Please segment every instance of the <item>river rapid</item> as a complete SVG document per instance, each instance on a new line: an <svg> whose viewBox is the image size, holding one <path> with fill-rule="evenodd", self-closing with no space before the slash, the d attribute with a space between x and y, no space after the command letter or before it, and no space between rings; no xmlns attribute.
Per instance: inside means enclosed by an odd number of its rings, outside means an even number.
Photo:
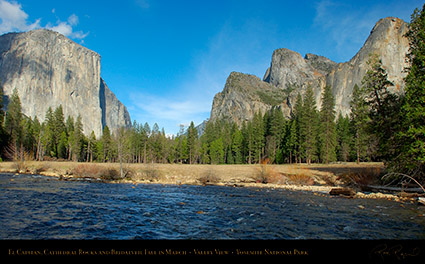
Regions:
<svg viewBox="0 0 425 264"><path fill-rule="evenodd" d="M50 177L31 175L0 174L0 239L203 239L391 239L425 239L425 208L409 202L404 203L379 199L350 199L338 197L320 196L307 192L265 188L238 188L219 186L210 186L143 184L138 185L80 181L63 181Z"/></svg>

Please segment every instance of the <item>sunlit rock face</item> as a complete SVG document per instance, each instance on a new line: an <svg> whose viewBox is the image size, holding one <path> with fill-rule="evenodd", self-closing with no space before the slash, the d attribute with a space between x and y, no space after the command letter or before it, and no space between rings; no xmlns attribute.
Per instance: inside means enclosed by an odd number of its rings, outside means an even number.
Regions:
<svg viewBox="0 0 425 264"><path fill-rule="evenodd" d="M350 61L343 63L336 63L325 57L312 54L303 55L288 49L278 49L273 52L271 63L262 80L252 75L237 73L230 74L223 91L217 94L214 99L210 119L225 118L235 121L239 124L245 120L250 120L255 112L261 109L263 113L274 105L281 108L285 116L289 117L298 92L303 95L308 87L312 87L314 92L318 108L320 108L323 90L327 85L331 86L336 102L336 112L346 115L350 112L350 103L353 88L355 84L361 85L361 81L367 70L369 54L376 54L381 58L383 66L388 74L388 79L395 85L389 89L394 92L402 93L404 88L405 69L408 65L405 58L409 48L409 44L405 34L408 29L407 23L397 18L390 17L380 20L376 23L364 45Z"/></svg>
<svg viewBox="0 0 425 264"><path fill-rule="evenodd" d="M81 114L84 133L88 136L93 130L97 137L101 135L104 126L108 125L112 129L122 126L129 126L131 122L128 112L112 93L101 78L101 59L100 55L76 43L64 36L51 30L41 29L22 33L11 33L0 36L0 78L6 97L11 95L15 88L18 92L22 105L22 110L25 115L32 118L36 116L40 121L44 120L46 112L49 107L55 108L62 104L65 117L69 116L76 117Z"/></svg>

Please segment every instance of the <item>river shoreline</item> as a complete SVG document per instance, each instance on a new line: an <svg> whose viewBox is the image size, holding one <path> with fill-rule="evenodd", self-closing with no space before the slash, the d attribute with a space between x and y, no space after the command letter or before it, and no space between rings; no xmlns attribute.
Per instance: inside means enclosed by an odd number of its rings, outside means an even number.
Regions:
<svg viewBox="0 0 425 264"><path fill-rule="evenodd" d="M49 161L40 162L32 161L19 164L15 162L0 162L0 173L13 173L49 176L64 180L80 180L101 181L109 183L142 184L187 185L211 185L237 187L267 188L298 191L306 191L321 196L336 197L329 194L333 188L347 187L342 179L344 174L359 171L375 172L382 170L383 165L379 163L318 165L314 166L309 166L301 164L291 165L198 165L176 164L124 164L124 169L126 176L123 180L116 174L120 171L119 164L105 163L84 163ZM353 195L345 198L370 199L384 199L405 202L416 203L417 197L423 194L364 192L353 189ZM112 175L108 178L104 178L105 174Z"/></svg>

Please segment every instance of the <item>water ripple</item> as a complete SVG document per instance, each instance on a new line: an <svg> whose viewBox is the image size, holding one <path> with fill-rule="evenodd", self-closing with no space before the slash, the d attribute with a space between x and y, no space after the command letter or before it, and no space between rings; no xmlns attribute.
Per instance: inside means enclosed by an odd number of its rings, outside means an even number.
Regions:
<svg viewBox="0 0 425 264"><path fill-rule="evenodd" d="M402 208L399 203L383 200L364 200L322 197L303 192L249 188L237 188L213 186L181 186L110 184L95 182L64 182L41 176L0 174L0 220L2 224L0 228L0 239L393 239L423 239L425 232L424 217L419 214L416 205L405 204Z"/></svg>

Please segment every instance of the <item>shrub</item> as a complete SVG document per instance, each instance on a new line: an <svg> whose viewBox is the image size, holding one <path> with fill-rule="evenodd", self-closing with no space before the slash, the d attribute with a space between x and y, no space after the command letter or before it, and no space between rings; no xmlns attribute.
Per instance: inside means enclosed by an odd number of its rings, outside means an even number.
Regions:
<svg viewBox="0 0 425 264"><path fill-rule="evenodd" d="M254 180L258 183L265 183L263 184L272 183L282 183L283 179L284 176L278 172L272 167L268 165L269 163L269 159L264 159L263 161L262 159L260 166L257 170L253 177Z"/></svg>
<svg viewBox="0 0 425 264"><path fill-rule="evenodd" d="M366 168L360 168L362 169L355 171L357 172L349 172L342 175L341 174L341 178L347 185L356 186L354 187L361 186L359 187L370 185L370 184L378 182L381 175L381 168L379 167L370 167Z"/></svg>
<svg viewBox="0 0 425 264"><path fill-rule="evenodd" d="M205 185L209 183L210 184L218 183L220 180L220 178L216 175L214 171L210 170L208 170L204 175L197 179L201 184Z"/></svg>
<svg viewBox="0 0 425 264"><path fill-rule="evenodd" d="M160 179L160 173L158 169L157 168L156 169L154 164L145 164L142 169L141 172L141 176L137 177L142 180L147 180L152 182ZM138 175L140 175L139 173Z"/></svg>
<svg viewBox="0 0 425 264"><path fill-rule="evenodd" d="M303 173L298 173L294 174L288 175L288 177L293 184L298 185L312 185L314 184L314 180L309 176Z"/></svg>
<svg viewBox="0 0 425 264"><path fill-rule="evenodd" d="M111 167L105 167L101 165L93 164L80 164L73 168L72 170L72 174L77 177L86 178L97 178L105 180L116 180L120 179L120 172L117 170Z"/></svg>

